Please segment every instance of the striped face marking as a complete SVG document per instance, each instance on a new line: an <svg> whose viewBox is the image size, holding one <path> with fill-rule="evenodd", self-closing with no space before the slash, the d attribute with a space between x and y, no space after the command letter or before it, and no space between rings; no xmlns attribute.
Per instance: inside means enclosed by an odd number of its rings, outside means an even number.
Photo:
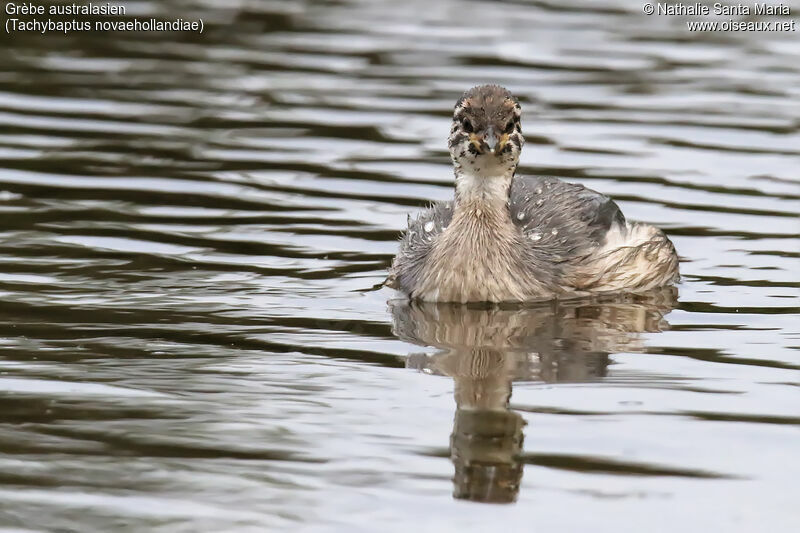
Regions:
<svg viewBox="0 0 800 533"><path fill-rule="evenodd" d="M521 106L514 96L507 90L497 85L485 85L475 87L466 92L456 103L448 143L453 161L457 169L477 175L504 175L515 170L524 141L521 130Z"/></svg>

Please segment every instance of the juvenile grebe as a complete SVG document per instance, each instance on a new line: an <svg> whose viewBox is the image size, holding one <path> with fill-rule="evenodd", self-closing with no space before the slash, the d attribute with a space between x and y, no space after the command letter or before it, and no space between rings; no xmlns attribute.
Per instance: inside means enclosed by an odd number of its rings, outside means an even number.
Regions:
<svg viewBox="0 0 800 533"><path fill-rule="evenodd" d="M444 302L518 302L605 291L642 291L670 284L678 280L678 259L673 245L661 230L651 225L627 222L614 200L581 185L568 183L555 178L517 176L515 172L524 142L520 126L521 106L509 91L497 85L481 85L468 90L456 103L449 145L455 172L455 193L453 201L438 203L411 220L392 265L386 284L415 299Z"/></svg>

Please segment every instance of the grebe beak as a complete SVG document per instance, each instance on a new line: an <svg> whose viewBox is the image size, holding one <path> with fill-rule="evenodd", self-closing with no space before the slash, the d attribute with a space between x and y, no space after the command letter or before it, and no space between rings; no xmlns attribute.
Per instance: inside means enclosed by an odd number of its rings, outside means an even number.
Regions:
<svg viewBox="0 0 800 533"><path fill-rule="evenodd" d="M490 126L486 131L484 135L483 141L488 148L490 153L495 154L495 149L499 141L499 139L493 127Z"/></svg>

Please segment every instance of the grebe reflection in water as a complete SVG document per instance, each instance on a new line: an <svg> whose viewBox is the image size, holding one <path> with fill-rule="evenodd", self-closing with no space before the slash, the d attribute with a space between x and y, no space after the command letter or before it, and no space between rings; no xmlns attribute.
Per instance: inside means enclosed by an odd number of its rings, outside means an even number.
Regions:
<svg viewBox="0 0 800 533"><path fill-rule="evenodd" d="M644 345L639 333L660 331L669 326L663 317L675 307L677 290L667 287L639 295L609 295L602 299L551 302L535 307L513 308L471 308L466 306L402 301L391 302L394 332L400 339L415 344L437 348L434 354L417 353L409 355L406 366L453 378L456 409L450 445L450 455L455 467L454 498L484 502L509 503L516 500L523 472L523 418L509 407L513 381L576 382L596 380L605 377L612 353L643 351Z"/></svg>

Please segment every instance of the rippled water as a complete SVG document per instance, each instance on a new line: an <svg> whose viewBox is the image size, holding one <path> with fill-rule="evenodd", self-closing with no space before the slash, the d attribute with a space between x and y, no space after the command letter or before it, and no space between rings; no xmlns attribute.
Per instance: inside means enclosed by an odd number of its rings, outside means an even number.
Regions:
<svg viewBox="0 0 800 533"><path fill-rule="evenodd" d="M786 531L797 525L800 256L800 44L795 33L688 33L680 18L642 16L637 1L496 3L366 1L308 2L126 2L129 17L203 17L205 33L2 35L0 54L0 504L0 526L15 531L483 531L490 527L548 531ZM407 214L452 194L452 177L445 144L453 102L470 85L491 81L509 86L522 100L526 135L521 171L562 177L611 194L629 217L665 228L682 256L680 292L494 310L406 305L387 289L369 290L383 280Z"/></svg>

